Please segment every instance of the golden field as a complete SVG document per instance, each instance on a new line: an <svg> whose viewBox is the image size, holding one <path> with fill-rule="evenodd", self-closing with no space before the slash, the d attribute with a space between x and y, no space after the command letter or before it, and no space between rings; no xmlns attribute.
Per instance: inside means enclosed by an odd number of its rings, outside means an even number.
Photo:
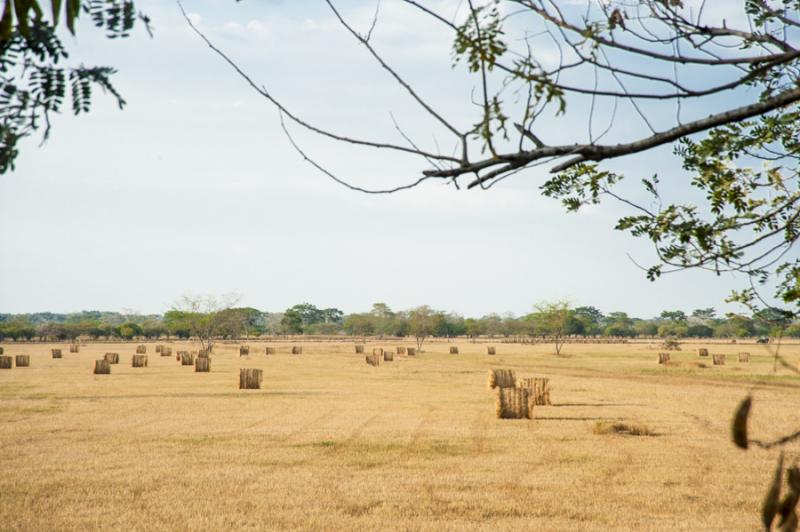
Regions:
<svg viewBox="0 0 800 532"><path fill-rule="evenodd" d="M395 356L395 360L373 368L354 352L353 343L304 343L303 355L288 355L290 343L247 342L251 355L240 358L237 344L216 344L209 373L197 373L175 361L175 351L198 347L172 342L173 357L160 357L148 342L149 367L130 367L136 344L88 344L72 355L65 344L3 344L6 355L30 354L32 367L0 371L0 530L627 530L758 530L760 503L775 465L776 451L736 449L729 439L729 422L735 406L750 391L754 392L751 437L767 440L800 429L800 378L781 368L774 374L770 351L762 345L709 344L711 353L727 353L726 366L711 367L711 357L699 359L695 344L684 344L667 368L656 363L657 349L644 344L567 344L558 358L550 345L497 344L497 356L486 356L486 344L427 342L418 357ZM519 376L549 376L553 406L536 407L534 420L496 420L493 393L485 386L489 368L513 368ZM596 422L621 422L644 425L655 434L646 436L595 433ZM265 377L261 390L238 390L240 367L262 368ZM93 361L108 351L121 353L111 375L92 375ZM800 345L785 345L781 350L792 363L800 364ZM800 443L786 448L788 461L800 460ZM739 350L752 353L749 365L736 362ZM62 347L63 359L51 359L50 348ZM264 356L265 345L278 347L277 355ZM449 345L459 345L460 355L447 354ZM397 344L368 342L365 349Z"/></svg>

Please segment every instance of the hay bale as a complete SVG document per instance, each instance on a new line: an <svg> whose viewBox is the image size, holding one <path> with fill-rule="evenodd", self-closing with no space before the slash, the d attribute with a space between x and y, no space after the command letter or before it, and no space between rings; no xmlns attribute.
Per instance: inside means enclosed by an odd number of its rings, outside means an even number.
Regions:
<svg viewBox="0 0 800 532"><path fill-rule="evenodd" d="M0 356L0 369L12 369L13 365L13 358L10 356Z"/></svg>
<svg viewBox="0 0 800 532"><path fill-rule="evenodd" d="M383 360L389 362L389 361L393 361L394 355L395 354L388 350L385 350L383 356Z"/></svg>
<svg viewBox="0 0 800 532"><path fill-rule="evenodd" d="M716 354L712 355L713 365L725 365L725 355L723 354Z"/></svg>
<svg viewBox="0 0 800 532"><path fill-rule="evenodd" d="M18 367L29 367L30 365L30 359L29 355L16 355L15 360L15 365Z"/></svg>
<svg viewBox="0 0 800 532"><path fill-rule="evenodd" d="M51 354L53 359L58 359L62 358L62 351L63 350L54 348L55 349L51 349Z"/></svg>
<svg viewBox="0 0 800 532"><path fill-rule="evenodd" d="M382 358L382 354L377 353L373 351L373 353L371 354L367 354L365 357L366 363L372 366L378 366L380 363Z"/></svg>
<svg viewBox="0 0 800 532"><path fill-rule="evenodd" d="M358 354L363 354L364 352L364 345L362 344L356 344L355 347L355 353Z"/></svg>
<svg viewBox="0 0 800 532"><path fill-rule="evenodd" d="M163 346L165 347L162 347L161 356L171 356L172 352L172 348L167 346Z"/></svg>
<svg viewBox="0 0 800 532"><path fill-rule="evenodd" d="M490 369L488 372L488 385L489 389L509 387L516 387L516 378L514 370L504 369Z"/></svg>
<svg viewBox="0 0 800 532"><path fill-rule="evenodd" d="M275 354L275 348L273 347L266 347L265 349L265 353L266 355L270 355Z"/></svg>
<svg viewBox="0 0 800 532"><path fill-rule="evenodd" d="M750 353L748 352L739 352L738 355L738 361L741 363L749 363L750 361Z"/></svg>
<svg viewBox="0 0 800 532"><path fill-rule="evenodd" d="M487 349L487 354L490 355L496 355L496 348L493 346L488 346Z"/></svg>
<svg viewBox="0 0 800 532"><path fill-rule="evenodd" d="M377 355L382 357L384 352L383 348L379 347L375 347L374 349L373 347L372 353L373 355Z"/></svg>
<svg viewBox="0 0 800 532"><path fill-rule="evenodd" d="M111 366L109 361L105 359L99 359L95 361L94 370L94 374L111 374Z"/></svg>
<svg viewBox="0 0 800 532"><path fill-rule="evenodd" d="M522 378L517 381L517 387L528 389L530 398L533 404L544 406L551 405L550 397L549 378L536 377L532 378Z"/></svg>
<svg viewBox="0 0 800 532"><path fill-rule="evenodd" d="M117 353L108 352L104 354L104 360L105 360L110 364L118 364L119 362L119 354Z"/></svg>
<svg viewBox="0 0 800 532"><path fill-rule="evenodd" d="M194 365L194 361L195 359L194 355L184 351L185 352L181 352L180 359L182 367L183 366L190 366ZM198 356L198 358L202 358L200 357Z"/></svg>
<svg viewBox="0 0 800 532"><path fill-rule="evenodd" d="M142 344L136 346L136 354L145 354L147 351L146 345Z"/></svg>
<svg viewBox="0 0 800 532"><path fill-rule="evenodd" d="M210 358L206 356L207 357L200 357L196 358L195 363L195 372L210 372Z"/></svg>
<svg viewBox="0 0 800 532"><path fill-rule="evenodd" d="M410 347L408 347L406 351L407 356L415 356L416 354L416 348Z"/></svg>
<svg viewBox="0 0 800 532"><path fill-rule="evenodd" d="M302 354L302 346L293 346L292 349L291 353L294 355L297 355Z"/></svg>
<svg viewBox="0 0 800 532"><path fill-rule="evenodd" d="M155 348L155 352L161 354L164 346L161 344L157 344Z"/></svg>
<svg viewBox="0 0 800 532"><path fill-rule="evenodd" d="M250 349L249 345L242 345L244 346L240 346L239 352L240 356L249 356Z"/></svg>
<svg viewBox="0 0 800 532"><path fill-rule="evenodd" d="M709 356L709 352L707 348L699 348L698 350L699 356L704 357L705 357Z"/></svg>
<svg viewBox="0 0 800 532"><path fill-rule="evenodd" d="M406 352L406 348L401 346L397 346L396 349L396 354L400 355L404 355Z"/></svg>
<svg viewBox="0 0 800 532"><path fill-rule="evenodd" d="M242 368L240 370L240 374L239 389L260 389L262 380L262 369Z"/></svg>
<svg viewBox="0 0 800 532"><path fill-rule="evenodd" d="M660 352L659 351L657 360L658 364L664 364L669 362L670 360L670 353L666 352Z"/></svg>
<svg viewBox="0 0 800 532"><path fill-rule="evenodd" d="M449 349L449 353L452 354L459 354L459 350L457 346L451 346Z"/></svg>
<svg viewBox="0 0 800 532"><path fill-rule="evenodd" d="M137 367L148 367L148 359L147 355L135 354L132 359L132 367L136 368Z"/></svg>
<svg viewBox="0 0 800 532"><path fill-rule="evenodd" d="M69 352L72 353L78 353L79 351L79 345L76 343L74 343L69 346Z"/></svg>
<svg viewBox="0 0 800 532"><path fill-rule="evenodd" d="M510 387L502 387L497 389L496 408L496 414L499 419L531 419L533 415L534 404L531 400L530 394L528 388Z"/></svg>

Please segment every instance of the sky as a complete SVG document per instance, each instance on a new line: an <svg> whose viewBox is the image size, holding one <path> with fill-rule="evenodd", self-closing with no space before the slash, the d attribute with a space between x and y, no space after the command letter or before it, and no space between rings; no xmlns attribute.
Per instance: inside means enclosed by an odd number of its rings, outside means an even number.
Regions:
<svg viewBox="0 0 800 532"><path fill-rule="evenodd" d="M429 182L410 190L380 197L347 190L305 162L283 135L277 112L193 34L175 2L137 1L137 7L153 19L153 39L140 28L129 39L109 41L83 19L76 38L66 37L73 63L113 65L119 70L114 82L129 104L121 112L110 97L97 93L89 115L75 117L68 111L54 118L51 138L42 146L38 137L25 140L14 172L0 177L0 312L66 312L94 309L163 313L184 294L242 294L241 304L275 312L301 302L359 313L380 300L396 310L424 304L474 317L493 312L527 313L536 302L559 299L641 317L657 316L664 309L742 310L723 303L732 288L743 288L744 279L695 271L675 273L650 283L639 265L653 265L652 247L612 228L626 208L607 202L572 215L538 191L547 176L546 168L525 171L487 190L460 190L441 182ZM432 122L335 20L324 2L267 0L185 0L184 7L198 27L259 83L304 118L347 134L402 143L392 118L424 148L450 150L453 144L439 124ZM384 0L372 42L414 86L452 120L465 128L478 120L470 96L476 84L460 67L452 68L451 35L396 1ZM379 188L414 181L425 162L374 150L359 150L315 138L289 126L302 148L340 177L361 186ZM691 198L678 162L668 147L607 165L630 177L632 192L641 178L658 172L669 193ZM576 101L564 116L543 116L541 132L552 142L569 139L586 130L587 102ZM337 2L342 14L365 32L375 8L374 2ZM619 119L608 141L638 133L643 125ZM438 0L428 4L454 14L458 1ZM653 110L655 126L668 122L675 112ZM555 57L552 46L541 44L541 55ZM599 111L598 120L610 117L608 105ZM687 117L700 110L685 106Z"/></svg>

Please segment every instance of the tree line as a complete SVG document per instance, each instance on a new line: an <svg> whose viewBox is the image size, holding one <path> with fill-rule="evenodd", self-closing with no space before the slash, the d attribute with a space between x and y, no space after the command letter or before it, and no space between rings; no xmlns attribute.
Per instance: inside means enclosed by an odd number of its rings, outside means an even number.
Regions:
<svg viewBox="0 0 800 532"><path fill-rule="evenodd" d="M425 305L406 310L394 311L387 304L378 302L367 312L346 314L338 308L319 308L309 303L296 304L282 312L266 312L250 307L229 307L211 311L204 309L173 308L162 315L127 314L115 312L86 311L64 314L46 312L29 314L0 314L0 339L9 340L100 338L174 338L183 339L200 335L198 328L206 327L207 334L220 338L294 334L414 337L420 339L428 337L482 336L495 337L572 335L581 336L629 337L647 336L715 338L778 336L800 337L800 322L786 322L780 315L764 309L748 315L730 313L720 317L714 308L695 309L688 313L681 310L665 310L656 317L645 319L630 316L624 312L604 313L592 306L571 306L564 302L538 304L530 313L520 316L492 313L479 317L465 317L457 313L438 310Z"/></svg>

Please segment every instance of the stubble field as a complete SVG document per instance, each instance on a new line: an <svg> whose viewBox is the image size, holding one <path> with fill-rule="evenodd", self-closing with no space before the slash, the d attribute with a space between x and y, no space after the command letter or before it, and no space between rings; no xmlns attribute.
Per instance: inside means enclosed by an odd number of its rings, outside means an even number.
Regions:
<svg viewBox="0 0 800 532"><path fill-rule="evenodd" d="M697 356L697 344L685 344L666 368L655 363L657 350L645 344L567 345L561 358L552 354L552 345L497 344L498 355L486 356L486 344L430 342L417 357L398 356L374 369L347 343L305 343L302 355L289 355L290 343L249 342L251 355L240 358L237 344L217 344L208 374L176 363L174 352L198 347L172 342L173 357L160 357L148 343L149 367L131 368L135 344L88 344L72 355L65 344L4 344L6 355L30 354L32 367L0 371L0 529L9 530L572 530L758 530L760 504L778 454L761 450L740 451L729 442L729 422L735 406L750 391L754 393L751 433L764 441L800 429L800 378L781 368L773 375L770 353L764 346L709 344L710 352L728 354L726 366L715 367ZM486 388L487 369L513 368L519 376L549 376L553 406L536 407L534 420L496 420L493 393ZM597 421L646 425L654 435L644 436L594 433ZM265 376L261 390L238 390L240 367L262 368ZM93 362L109 350L121 354L110 375L92 375ZM795 365L800 362L800 345L786 345L781 350ZM800 444L787 447L789 461L800 459ZM751 363L737 363L735 353L749 350ZM63 359L51 359L50 348L62 347ZM279 348L276 355L264 356L265 345ZM447 355L450 344L460 346L460 355ZM366 349L399 344L367 342Z"/></svg>

